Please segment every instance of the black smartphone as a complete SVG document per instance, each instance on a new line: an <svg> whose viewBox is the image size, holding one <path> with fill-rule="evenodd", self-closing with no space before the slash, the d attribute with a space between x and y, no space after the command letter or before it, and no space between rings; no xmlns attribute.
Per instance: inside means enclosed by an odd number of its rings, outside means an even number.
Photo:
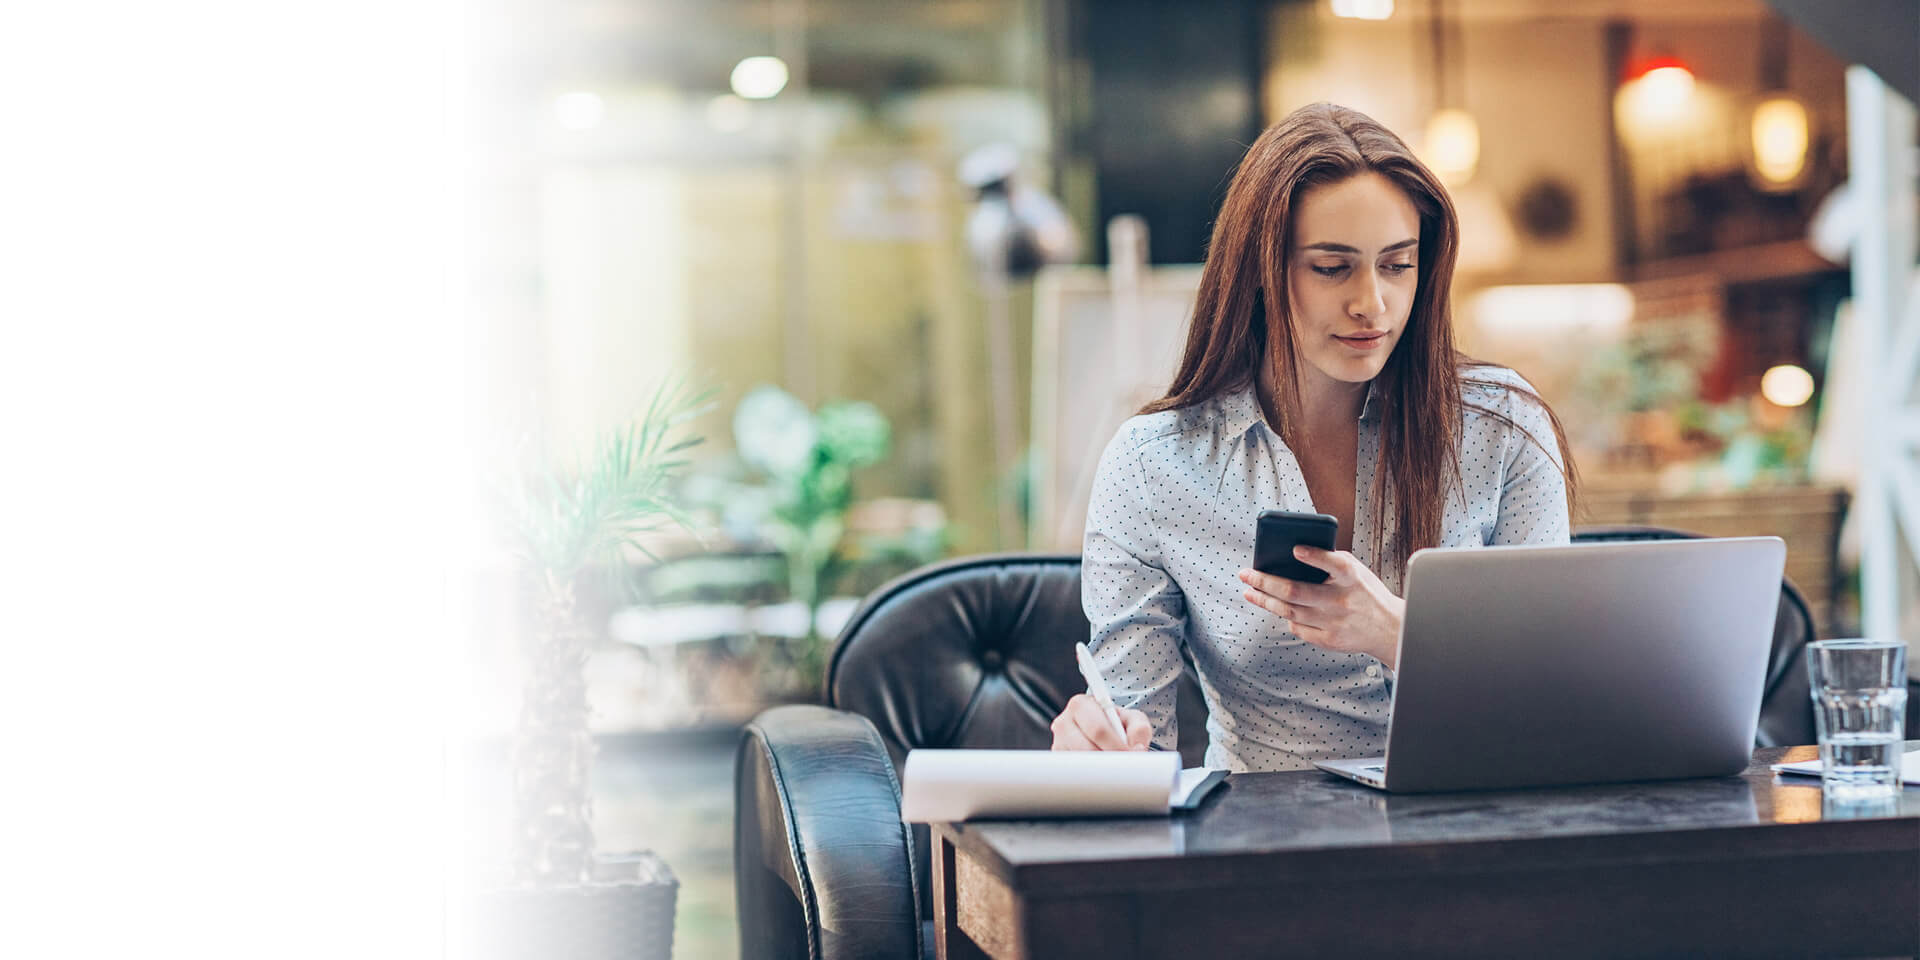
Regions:
<svg viewBox="0 0 1920 960"><path fill-rule="evenodd" d="M1332 515L1268 510L1258 516L1253 568L1263 572L1302 582L1321 583L1327 579L1328 572L1294 559L1293 550L1296 545L1307 545L1330 551L1334 549L1337 537L1338 521Z"/></svg>

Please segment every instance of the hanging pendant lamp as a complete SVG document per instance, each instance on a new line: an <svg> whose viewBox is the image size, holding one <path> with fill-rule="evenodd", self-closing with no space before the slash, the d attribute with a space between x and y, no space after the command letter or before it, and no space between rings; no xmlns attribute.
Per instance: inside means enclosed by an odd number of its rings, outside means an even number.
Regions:
<svg viewBox="0 0 1920 960"><path fill-rule="evenodd" d="M1451 102L1464 101L1464 89L1460 90L1461 101L1450 101L1446 94L1445 20L1442 0L1433 0L1431 30L1433 46L1435 110L1425 126L1423 158L1431 170L1451 189L1467 184L1474 174L1480 150L1480 138L1476 119L1462 106L1447 106Z"/></svg>
<svg viewBox="0 0 1920 960"><path fill-rule="evenodd" d="M1753 108L1750 118L1750 170L1754 184L1763 191L1782 192L1796 188L1806 173L1811 134L1808 112L1804 104L1786 89L1787 26L1776 17L1770 17L1764 27L1761 73L1762 95Z"/></svg>

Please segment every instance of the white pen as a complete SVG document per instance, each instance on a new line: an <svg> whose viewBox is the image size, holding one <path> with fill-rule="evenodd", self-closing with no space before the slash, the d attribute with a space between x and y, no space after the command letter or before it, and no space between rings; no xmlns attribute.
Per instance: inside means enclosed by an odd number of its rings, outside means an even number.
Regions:
<svg viewBox="0 0 1920 960"><path fill-rule="evenodd" d="M1104 681L1093 660L1089 649L1083 641L1076 644L1076 655L1080 671L1087 684L1089 693L1103 709L1114 730L1124 745L1127 739L1122 722Z"/></svg>

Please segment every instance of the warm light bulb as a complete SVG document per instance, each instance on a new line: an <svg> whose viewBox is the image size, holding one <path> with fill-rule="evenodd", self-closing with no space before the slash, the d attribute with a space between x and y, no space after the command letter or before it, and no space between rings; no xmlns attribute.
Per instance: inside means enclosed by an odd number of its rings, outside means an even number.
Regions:
<svg viewBox="0 0 1920 960"><path fill-rule="evenodd" d="M743 59L731 70L730 85L735 94L746 99L769 99L780 93L789 81L789 70L784 61L775 56L756 56Z"/></svg>
<svg viewBox="0 0 1920 960"><path fill-rule="evenodd" d="M1755 106L1751 121L1751 136L1755 172L1768 185L1787 185L1796 180L1804 169L1809 141L1809 126L1806 108L1792 97L1774 96Z"/></svg>
<svg viewBox="0 0 1920 960"><path fill-rule="evenodd" d="M1681 102L1691 95L1694 85L1694 77L1685 67L1677 65L1669 65L1654 68L1641 78L1649 95L1668 102Z"/></svg>
<svg viewBox="0 0 1920 960"><path fill-rule="evenodd" d="M1815 387L1813 378L1809 372L1796 365L1776 365L1764 373L1761 382L1761 391L1766 400L1780 407L1796 407L1804 404L1811 398Z"/></svg>
<svg viewBox="0 0 1920 960"><path fill-rule="evenodd" d="M1470 114L1461 109L1444 109L1433 114L1427 125L1425 139L1425 159L1428 165L1445 184L1451 187L1459 186L1470 179L1476 166L1480 147L1480 140L1476 122Z"/></svg>
<svg viewBox="0 0 1920 960"><path fill-rule="evenodd" d="M604 102L599 95L586 91L575 91L562 94L555 99L553 106L557 120L564 127L575 130L585 130L594 128L600 123L604 115Z"/></svg>
<svg viewBox="0 0 1920 960"><path fill-rule="evenodd" d="M1691 102L1695 77L1684 67L1668 60L1664 65L1654 67L1629 85L1627 92L1633 113L1641 123L1657 125L1677 120L1685 115Z"/></svg>
<svg viewBox="0 0 1920 960"><path fill-rule="evenodd" d="M1394 0L1331 0L1331 11L1335 17L1371 20L1386 20L1392 15L1394 8Z"/></svg>

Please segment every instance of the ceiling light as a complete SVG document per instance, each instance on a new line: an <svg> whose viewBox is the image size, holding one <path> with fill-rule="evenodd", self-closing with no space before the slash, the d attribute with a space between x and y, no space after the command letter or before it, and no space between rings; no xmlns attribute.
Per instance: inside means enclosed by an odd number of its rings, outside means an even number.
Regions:
<svg viewBox="0 0 1920 960"><path fill-rule="evenodd" d="M1761 382L1761 394L1770 402L1781 407L1796 407L1804 404L1811 398L1815 388L1814 380L1810 373L1797 365L1786 364L1772 367L1764 373Z"/></svg>
<svg viewBox="0 0 1920 960"><path fill-rule="evenodd" d="M1656 122L1672 120L1684 115L1691 101L1694 88L1694 76L1684 64L1672 57L1662 57L1650 62L1642 75L1630 84L1630 96L1634 111L1644 122Z"/></svg>
<svg viewBox="0 0 1920 960"><path fill-rule="evenodd" d="M1751 121L1751 144L1755 172L1765 186L1781 187L1793 185L1805 169L1809 142L1809 124L1806 108L1797 100L1787 95L1774 95L1755 106Z"/></svg>
<svg viewBox="0 0 1920 960"><path fill-rule="evenodd" d="M734 93L746 99L769 99L780 93L789 81L789 69L784 61L775 56L754 56L743 59L733 68L729 82Z"/></svg>
<svg viewBox="0 0 1920 960"><path fill-rule="evenodd" d="M1393 0L1331 0L1331 11L1335 17L1371 20L1386 20L1392 15L1394 8Z"/></svg>
<svg viewBox="0 0 1920 960"><path fill-rule="evenodd" d="M1480 148L1480 141L1476 120L1465 110L1450 108L1435 112L1429 120L1425 132L1425 160L1434 173L1449 187L1456 187L1470 180L1475 169Z"/></svg>
<svg viewBox="0 0 1920 960"><path fill-rule="evenodd" d="M1759 189L1769 192L1787 192L1799 186L1807 169L1810 138L1810 124L1807 106L1788 91L1789 30L1785 22L1776 17L1767 20L1763 30L1757 88L1762 91L1749 117L1750 149L1748 154L1750 179Z"/></svg>

